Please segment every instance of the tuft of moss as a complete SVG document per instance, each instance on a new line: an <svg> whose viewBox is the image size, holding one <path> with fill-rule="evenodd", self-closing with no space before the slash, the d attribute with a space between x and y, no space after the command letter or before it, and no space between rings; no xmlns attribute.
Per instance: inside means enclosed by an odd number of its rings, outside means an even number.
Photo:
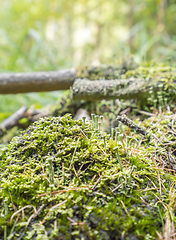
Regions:
<svg viewBox="0 0 176 240"><path fill-rule="evenodd" d="M82 120L75 120L67 113L64 117L43 118L33 124L18 137L14 137L8 146L3 150L0 163L0 239L113 239L157 239L157 232L163 234L166 215L169 220L167 205L174 211L174 191L169 190L175 188L175 176L171 173L164 170L154 158L165 156L164 147L158 144L158 153L153 145L157 142L143 139L138 135L122 125L111 136L104 132L98 123L98 116L93 116L92 121L87 123ZM144 123L144 127L148 128L154 119L150 119ZM160 116L156 121L159 125ZM164 128L159 130L164 132Z"/></svg>

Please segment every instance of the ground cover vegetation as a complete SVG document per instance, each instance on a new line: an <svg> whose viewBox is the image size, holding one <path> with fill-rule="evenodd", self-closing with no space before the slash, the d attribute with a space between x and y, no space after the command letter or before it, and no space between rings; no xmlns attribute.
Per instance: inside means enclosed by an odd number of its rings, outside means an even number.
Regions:
<svg viewBox="0 0 176 240"><path fill-rule="evenodd" d="M128 58L131 54L138 64L145 60L164 61L170 59L174 64L175 60L175 29L176 5L174 0L157 0L153 1L147 0L137 0L129 1L125 0L112 1L100 0L96 1L90 0L65 1L47 0L44 3L39 0L33 1L24 0L22 3L17 0L1 0L0 19L1 24L0 29L0 72L19 72L42 71L54 70L80 66L81 65L92 65L92 63L111 64L120 60L118 59ZM21 103L28 105L35 104L39 108L58 98L58 93L52 94L45 93L39 94L20 94L15 96L11 95L0 95L0 122L21 107Z"/></svg>
<svg viewBox="0 0 176 240"><path fill-rule="evenodd" d="M144 137L140 134L129 129L122 124L112 132L111 136L102 131L98 116L93 116L91 123L87 123L83 120L73 120L69 114L62 117L47 118L37 121L18 137L14 137L1 156L1 187L0 191L1 211L1 237L5 239L56 239L60 238L65 239L118 239L155 239L164 234L173 234L173 228L175 224L175 179L174 172L176 168L174 160L173 143L175 137L172 130L168 131L169 125L172 118L172 112L148 119L139 126L145 128L150 137ZM103 117L100 118L103 123Z"/></svg>
<svg viewBox="0 0 176 240"><path fill-rule="evenodd" d="M175 31L176 5L174 0L151 1L147 0L119 1L92 0L60 1L52 0L38 1L15 1L7 0L1 1L0 18L1 22L0 33L0 72L14 72L47 71L74 67L80 70L80 78L87 77L87 73L92 71L91 80L107 78L94 68L84 67L98 64L121 65L121 69L109 77L126 79L133 78L161 80L161 88L156 92L151 88L145 101L140 99L120 99L96 101L75 100L70 96L70 92L35 93L0 96L0 118L1 122L21 107L22 103L32 108L43 109L49 102L49 116L34 122L26 118L21 119L18 125L7 131L0 139L0 239L38 239L93 239L146 240L151 239L174 240L176 235L176 197L175 188L176 180L175 173L176 169L175 150L176 141L175 110ZM75 120L74 116L79 108L84 108L92 118L88 123L85 119ZM135 60L129 65L131 57ZM154 64L162 60L163 64Z"/></svg>
<svg viewBox="0 0 176 240"><path fill-rule="evenodd" d="M70 97L69 93L51 108L51 117L41 118L11 140L9 144L4 141L5 147L1 151L0 177L1 181L0 196L0 212L1 216L0 229L1 238L8 239L122 239L174 239L175 233L175 200L176 196L175 189L175 173L176 167L175 154L175 137L174 68L163 65L147 64L125 72L126 76L158 77L164 79L166 89L161 89L160 93L155 95L151 90L150 96L143 105L139 100L103 100L96 103L89 101L75 101ZM93 118L88 123L85 118L78 120L72 119L79 108L85 108ZM167 84L171 84L171 88L167 88Z"/></svg>

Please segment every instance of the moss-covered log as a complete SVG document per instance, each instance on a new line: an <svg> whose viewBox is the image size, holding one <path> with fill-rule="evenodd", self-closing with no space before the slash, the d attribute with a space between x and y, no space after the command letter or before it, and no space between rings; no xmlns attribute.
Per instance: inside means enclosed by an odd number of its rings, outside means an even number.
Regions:
<svg viewBox="0 0 176 240"><path fill-rule="evenodd" d="M147 98L149 95L149 90L152 86L152 82L140 79L130 79L106 80L98 80L92 81L88 79L76 79L74 83L72 89L72 95L75 100L92 100L113 99L118 99L116 98L122 99L143 98Z"/></svg>
<svg viewBox="0 0 176 240"><path fill-rule="evenodd" d="M150 80L142 79L138 79L130 78L132 79L128 79L106 80L100 80L92 81L88 79L79 79L75 80L75 81L72 88L72 95L75 100L85 100L89 101L92 100L113 99L147 99L147 97L149 97L151 88L154 93L155 93L161 89L164 85L163 86L162 80L156 81L149 79ZM175 81L174 84L175 86Z"/></svg>

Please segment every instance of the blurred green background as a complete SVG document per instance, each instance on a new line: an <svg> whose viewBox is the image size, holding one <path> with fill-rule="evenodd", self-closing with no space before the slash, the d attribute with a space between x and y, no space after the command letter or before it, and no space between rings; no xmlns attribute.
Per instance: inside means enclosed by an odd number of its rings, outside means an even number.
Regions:
<svg viewBox="0 0 176 240"><path fill-rule="evenodd" d="M126 59L132 55L137 64L147 60L160 61L165 61L169 59L176 60L176 0L78 0L22 0L0 0L0 72L17 72L44 71L61 69L75 67L82 65L109 64L115 63L122 59ZM49 103L53 103L63 92L38 93L10 95L0 95L0 106L1 118L15 111L24 104L28 106L35 103L37 107L42 107Z"/></svg>

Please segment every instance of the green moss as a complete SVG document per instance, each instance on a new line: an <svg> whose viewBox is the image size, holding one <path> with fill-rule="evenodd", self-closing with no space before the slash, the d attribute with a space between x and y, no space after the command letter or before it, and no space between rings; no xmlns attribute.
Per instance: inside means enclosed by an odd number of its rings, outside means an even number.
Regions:
<svg viewBox="0 0 176 240"><path fill-rule="evenodd" d="M132 59L129 59L129 61L124 61L123 63L114 65L104 65L106 64L99 66L83 66L78 68L77 71L77 78L88 78L91 80L113 79L117 79L121 78L121 75L125 73L129 70L135 69L136 65Z"/></svg>
<svg viewBox="0 0 176 240"><path fill-rule="evenodd" d="M146 80L146 88L148 93L141 99L120 100L96 101L96 105L91 101L77 101L72 99L69 95L69 93L57 104L52 108L52 114L55 116L62 116L67 113L71 113L74 118L76 113L79 108L83 108L87 110L90 114L93 113L100 115L102 115L109 120L107 128L110 127L114 127L114 120L120 111L124 110L128 107L130 107L130 116L136 116L136 108L142 113L143 112L139 110L144 110L148 112L156 112L159 107L163 111L167 110L168 105L172 111L175 111L175 96L176 88L175 81L176 75L175 77L176 68L168 66L165 64L159 64L161 63L154 64L153 62L149 63L145 63L139 67L133 66L132 62L125 67L122 65L121 67L117 66L106 66L106 65L98 67L82 67L77 70L77 78L84 78L86 77L93 80L100 79L123 79L136 78L140 80L142 79ZM160 81L159 88L158 87L158 80ZM151 82L152 87L148 86ZM144 114L143 117L147 117ZM156 82L157 84L155 89Z"/></svg>
<svg viewBox="0 0 176 240"><path fill-rule="evenodd" d="M152 86L149 92L150 94L145 104L139 100L139 104L140 108L144 107L145 109L150 110L155 110L159 107L161 107L164 111L166 107L169 104L171 108L175 108L175 91L176 93L175 78L176 78L175 73L176 68L168 66L162 63L152 64L146 65L144 62L143 66L141 66L132 70L127 71L122 77L123 79L134 78L150 80L154 83L154 86L160 79L160 87L158 91L153 91L153 87Z"/></svg>
<svg viewBox="0 0 176 240"><path fill-rule="evenodd" d="M165 156L164 145L160 144L156 150L148 140L140 144L138 140L139 136L133 132L128 132L128 139L125 127L119 127L120 134L115 134L116 140L99 130L94 122L84 124L82 120L74 120L68 114L63 117L44 118L37 121L18 137L14 137L8 146L3 152L1 157L0 174L1 185L0 192L0 235L2 240L6 231L10 239L78 239L82 238L87 239L120 239L123 235L127 240L135 236L138 239L157 239L157 232L163 232L163 222L166 216L166 205L170 204L173 209L170 199L170 189L175 183L175 176L165 172L157 166L158 162L153 160L154 157ZM159 125L159 116L155 123L160 127L160 131L165 132L167 120L162 118L163 127ZM144 123L144 127L149 128L150 124L155 119L149 119ZM173 136L168 139L173 139Z"/></svg>

